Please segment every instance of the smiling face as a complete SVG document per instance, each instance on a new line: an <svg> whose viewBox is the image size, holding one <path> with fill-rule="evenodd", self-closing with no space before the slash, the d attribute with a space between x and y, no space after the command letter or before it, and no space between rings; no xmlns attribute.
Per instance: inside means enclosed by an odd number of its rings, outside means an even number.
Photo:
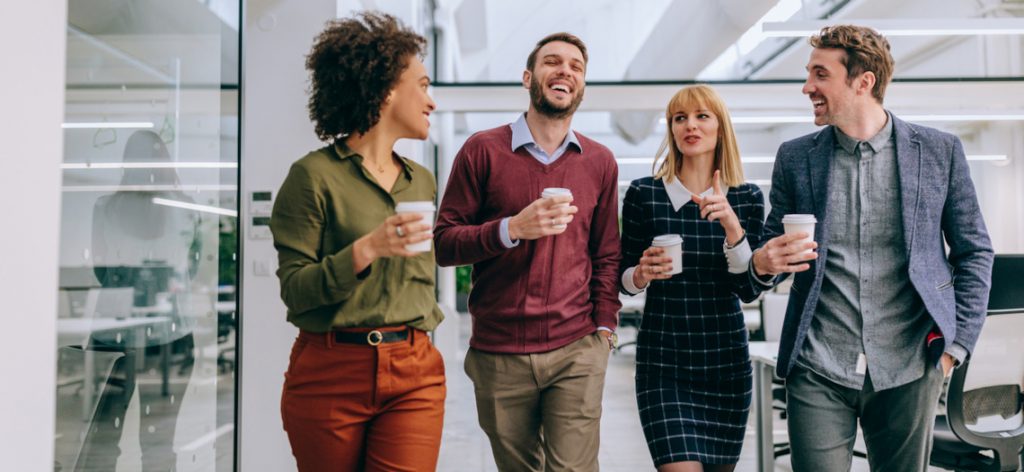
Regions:
<svg viewBox="0 0 1024 472"><path fill-rule="evenodd" d="M849 78L844 61L846 54L845 50L830 48L813 48L807 67L808 75L802 90L810 99L812 103L815 124L819 126L830 125L840 126L855 120L862 102L866 99L857 89L863 82L866 73L854 78ZM867 100L874 100L868 96Z"/></svg>
<svg viewBox="0 0 1024 472"><path fill-rule="evenodd" d="M581 50L572 44L561 41L553 41L546 44L538 51L533 70L523 71L523 85L530 90L531 108L541 114L554 118L563 118L573 115L583 99L586 62Z"/></svg>
<svg viewBox="0 0 1024 472"><path fill-rule="evenodd" d="M389 100L381 110L381 123L390 126L394 126L400 138L426 139L429 131L429 115L437 106L428 93L430 82L426 69L421 60L415 56L411 56L408 61L408 65L402 73L389 96Z"/></svg>
<svg viewBox="0 0 1024 472"><path fill-rule="evenodd" d="M670 117L672 134L675 145L682 155L695 157L709 154L714 155L719 139L719 121L717 116L701 103L696 103L676 109Z"/></svg>

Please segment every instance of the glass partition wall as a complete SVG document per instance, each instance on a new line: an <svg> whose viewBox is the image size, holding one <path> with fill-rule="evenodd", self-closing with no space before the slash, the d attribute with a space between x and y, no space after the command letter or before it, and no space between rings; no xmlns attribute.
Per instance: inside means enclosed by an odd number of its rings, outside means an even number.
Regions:
<svg viewBox="0 0 1024 472"><path fill-rule="evenodd" d="M69 2L67 34L67 82L65 117L58 313L57 419L55 441L55 470L161 470L234 470L234 448L237 231L239 2L180 0L101 1Z"/></svg>

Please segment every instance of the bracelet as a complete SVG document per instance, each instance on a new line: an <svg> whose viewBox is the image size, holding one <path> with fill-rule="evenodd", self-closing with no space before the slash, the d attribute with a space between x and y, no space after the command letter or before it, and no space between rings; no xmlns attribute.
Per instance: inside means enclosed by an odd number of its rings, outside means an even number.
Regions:
<svg viewBox="0 0 1024 472"><path fill-rule="evenodd" d="M731 245L729 245L726 241L725 248L730 250L735 248L741 244L746 240L746 236L745 231L744 233L741 237L735 244Z"/></svg>

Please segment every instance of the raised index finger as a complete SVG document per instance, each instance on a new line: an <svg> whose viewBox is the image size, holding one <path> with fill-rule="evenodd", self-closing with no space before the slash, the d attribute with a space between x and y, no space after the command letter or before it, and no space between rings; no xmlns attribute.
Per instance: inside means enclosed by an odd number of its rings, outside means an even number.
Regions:
<svg viewBox="0 0 1024 472"><path fill-rule="evenodd" d="M713 190L714 194L719 195L724 195L721 187L720 178L720 170L715 170L713 178Z"/></svg>

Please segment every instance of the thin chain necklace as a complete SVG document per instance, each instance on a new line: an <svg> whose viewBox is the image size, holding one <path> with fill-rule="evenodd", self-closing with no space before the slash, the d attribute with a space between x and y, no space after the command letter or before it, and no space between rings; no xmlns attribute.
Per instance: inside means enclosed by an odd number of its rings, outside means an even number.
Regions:
<svg viewBox="0 0 1024 472"><path fill-rule="evenodd" d="M384 172L384 168L383 163L378 162L374 162L371 164L375 165L378 172L382 173Z"/></svg>

